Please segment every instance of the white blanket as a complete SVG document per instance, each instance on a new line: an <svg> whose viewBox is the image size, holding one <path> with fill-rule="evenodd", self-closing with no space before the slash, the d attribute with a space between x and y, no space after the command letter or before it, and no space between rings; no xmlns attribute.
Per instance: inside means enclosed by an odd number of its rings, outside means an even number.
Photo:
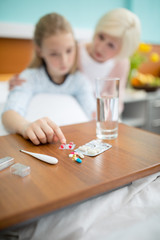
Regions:
<svg viewBox="0 0 160 240"><path fill-rule="evenodd" d="M128 240L160 240L160 172L139 180L135 181L130 185L103 195L67 208L60 211L41 218L38 222L20 230L19 231L20 239L43 240L85 240L115 240L119 239Z"/></svg>

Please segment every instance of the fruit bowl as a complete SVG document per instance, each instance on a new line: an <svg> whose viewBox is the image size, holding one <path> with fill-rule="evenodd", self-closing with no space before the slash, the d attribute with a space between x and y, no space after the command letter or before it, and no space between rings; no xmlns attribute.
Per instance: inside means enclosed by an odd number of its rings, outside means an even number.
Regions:
<svg viewBox="0 0 160 240"><path fill-rule="evenodd" d="M145 90L147 92L151 92L156 91L159 87L160 89L160 78L158 77L156 77L150 74L144 74L137 72L135 76L133 77L132 77L131 81L131 85L134 89L141 90Z"/></svg>
<svg viewBox="0 0 160 240"><path fill-rule="evenodd" d="M153 86L143 85L145 86L132 86L134 89L139 90L145 90L147 92L153 92L160 88L160 87L155 86L157 87Z"/></svg>

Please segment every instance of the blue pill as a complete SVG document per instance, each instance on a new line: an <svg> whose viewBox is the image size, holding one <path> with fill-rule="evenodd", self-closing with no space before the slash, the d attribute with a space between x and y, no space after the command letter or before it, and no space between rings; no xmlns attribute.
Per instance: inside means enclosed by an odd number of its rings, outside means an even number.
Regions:
<svg viewBox="0 0 160 240"><path fill-rule="evenodd" d="M78 157L75 161L79 163L81 163L83 161L79 158Z"/></svg>

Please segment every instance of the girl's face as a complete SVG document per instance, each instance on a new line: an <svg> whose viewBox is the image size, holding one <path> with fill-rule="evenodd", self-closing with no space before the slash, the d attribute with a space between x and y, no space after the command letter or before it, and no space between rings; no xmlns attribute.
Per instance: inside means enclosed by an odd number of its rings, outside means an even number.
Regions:
<svg viewBox="0 0 160 240"><path fill-rule="evenodd" d="M104 62L116 56L120 51L122 44L121 39L119 38L113 37L105 33L97 33L94 38L93 43L92 43L90 51L91 57L98 62Z"/></svg>
<svg viewBox="0 0 160 240"><path fill-rule="evenodd" d="M43 39L42 44L42 45L39 49L39 54L44 60L46 64L47 68L48 71L51 76L59 77L63 76L69 72L73 66L75 60L76 48L75 41L72 34L70 33L59 33L59 34L48 37Z"/></svg>

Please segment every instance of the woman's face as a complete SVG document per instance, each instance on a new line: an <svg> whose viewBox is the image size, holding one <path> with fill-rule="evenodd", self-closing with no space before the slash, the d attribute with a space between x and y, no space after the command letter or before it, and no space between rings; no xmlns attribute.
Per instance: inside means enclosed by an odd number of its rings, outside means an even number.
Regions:
<svg viewBox="0 0 160 240"><path fill-rule="evenodd" d="M97 33L94 38L91 46L90 53L92 58L98 62L104 62L114 57L120 52L122 44L122 42L120 38L113 37L105 33Z"/></svg>
<svg viewBox="0 0 160 240"><path fill-rule="evenodd" d="M72 34L70 33L59 33L59 34L48 37L43 39L42 44L42 45L39 49L39 54L41 58L43 58L46 64L48 72L52 75L59 77L64 75L68 73L71 69L73 66L75 60L76 48L75 41Z"/></svg>

